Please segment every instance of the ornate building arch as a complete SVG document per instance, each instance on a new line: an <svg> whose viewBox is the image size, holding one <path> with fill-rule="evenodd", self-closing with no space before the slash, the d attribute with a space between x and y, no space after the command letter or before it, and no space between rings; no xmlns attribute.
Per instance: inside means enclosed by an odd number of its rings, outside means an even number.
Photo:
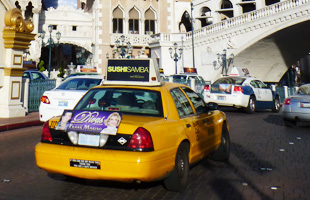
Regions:
<svg viewBox="0 0 310 200"><path fill-rule="evenodd" d="M125 14L125 12L123 8L119 5L115 7L112 12L112 33L124 33Z"/></svg>

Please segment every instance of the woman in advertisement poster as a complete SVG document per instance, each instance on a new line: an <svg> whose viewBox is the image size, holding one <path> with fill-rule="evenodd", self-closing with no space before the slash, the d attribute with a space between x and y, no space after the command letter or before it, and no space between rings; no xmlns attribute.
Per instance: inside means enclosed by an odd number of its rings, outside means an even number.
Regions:
<svg viewBox="0 0 310 200"><path fill-rule="evenodd" d="M104 119L104 123L107 127L101 130L103 131L99 132L102 133L110 135L116 135L118 127L120 123L121 118L119 114L120 113L114 112L113 113L109 115L109 116L105 121Z"/></svg>
<svg viewBox="0 0 310 200"><path fill-rule="evenodd" d="M72 111L65 110L63 113L63 115L62 115L60 120L57 125L55 129L58 130L66 130L68 125L69 125L69 121L71 120L72 116Z"/></svg>

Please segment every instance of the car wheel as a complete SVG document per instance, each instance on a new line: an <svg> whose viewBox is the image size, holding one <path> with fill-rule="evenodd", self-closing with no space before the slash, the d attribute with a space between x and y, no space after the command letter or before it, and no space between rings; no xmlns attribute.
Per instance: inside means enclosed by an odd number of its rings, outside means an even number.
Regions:
<svg viewBox="0 0 310 200"><path fill-rule="evenodd" d="M273 106L272 111L278 113L280 110L280 101L278 96L277 96L274 101L274 105Z"/></svg>
<svg viewBox="0 0 310 200"><path fill-rule="evenodd" d="M286 127L293 127L297 125L297 124L296 120L293 120L283 119L284 123Z"/></svg>
<svg viewBox="0 0 310 200"><path fill-rule="evenodd" d="M211 158L216 161L227 162L229 160L230 154L230 140L229 131L228 131L226 123L224 124L223 124L221 140L221 143L216 151L212 153Z"/></svg>
<svg viewBox="0 0 310 200"><path fill-rule="evenodd" d="M255 112L255 97L254 96L250 96L249 100L248 105L245 111L250 114Z"/></svg>
<svg viewBox="0 0 310 200"><path fill-rule="evenodd" d="M168 190L178 192L184 191L187 185L189 171L189 167L188 150L186 143L182 143L179 147L176 154L175 162L175 166L173 170L169 176L164 180L164 184L167 189Z"/></svg>

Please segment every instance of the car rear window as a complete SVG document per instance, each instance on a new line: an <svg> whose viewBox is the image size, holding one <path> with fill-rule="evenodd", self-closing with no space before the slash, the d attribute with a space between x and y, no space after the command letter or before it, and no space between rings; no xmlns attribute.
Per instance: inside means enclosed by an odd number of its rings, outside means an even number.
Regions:
<svg viewBox="0 0 310 200"><path fill-rule="evenodd" d="M57 87L57 89L68 90L87 90L91 88L100 84L101 80L102 79L94 79L88 78L90 79L84 78L78 78L76 79L72 79L64 82Z"/></svg>
<svg viewBox="0 0 310 200"><path fill-rule="evenodd" d="M148 90L135 89L121 88L98 88L88 91L86 94L79 102L74 109L77 110L94 110L113 111L117 111L129 114L140 115L152 116L163 117L163 111L160 92L156 91Z"/></svg>
<svg viewBox="0 0 310 200"><path fill-rule="evenodd" d="M310 86L308 85L306 86L302 86L297 90L296 94L303 95L310 95Z"/></svg>
<svg viewBox="0 0 310 200"><path fill-rule="evenodd" d="M245 80L245 78L235 77L224 77L226 78L221 78L216 81L213 83L214 85L221 84L229 84L238 85L242 85Z"/></svg>
<svg viewBox="0 0 310 200"><path fill-rule="evenodd" d="M181 75L176 75L172 76L173 78L173 82L179 83L183 83L187 81L187 79L186 81L187 76Z"/></svg>

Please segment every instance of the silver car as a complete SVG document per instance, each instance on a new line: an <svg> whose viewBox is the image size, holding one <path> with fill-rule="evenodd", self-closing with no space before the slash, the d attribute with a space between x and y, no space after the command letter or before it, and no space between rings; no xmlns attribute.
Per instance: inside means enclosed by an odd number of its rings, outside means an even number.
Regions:
<svg viewBox="0 0 310 200"><path fill-rule="evenodd" d="M295 95L289 97L285 99L283 106L283 118L285 125L289 127L296 126L298 121L309 122L310 122L310 84L306 84L301 86L300 86L296 92Z"/></svg>

